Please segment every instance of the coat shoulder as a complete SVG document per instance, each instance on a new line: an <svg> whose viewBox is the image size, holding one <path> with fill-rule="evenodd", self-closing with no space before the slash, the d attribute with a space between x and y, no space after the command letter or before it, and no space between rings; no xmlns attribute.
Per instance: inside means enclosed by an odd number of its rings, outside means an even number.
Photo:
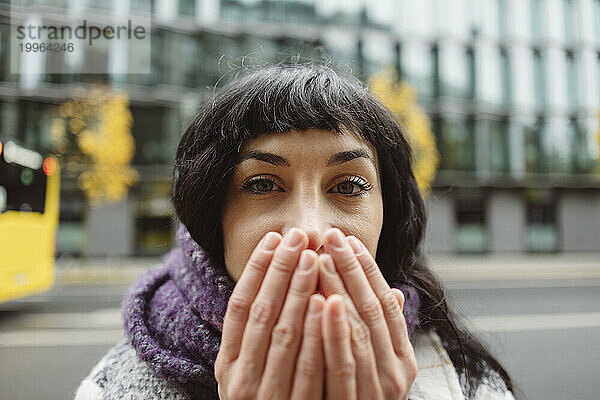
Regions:
<svg viewBox="0 0 600 400"><path fill-rule="evenodd" d="M409 394L409 400L465 400L464 378L458 375L456 369L446 351L438 334L433 330L417 333L412 341L418 368L418 373ZM514 400L513 394L507 389L500 375L491 369L488 377L481 381L477 389L474 400Z"/></svg>
<svg viewBox="0 0 600 400"><path fill-rule="evenodd" d="M84 378L77 390L74 400L114 400L118 399L145 400L163 399L170 400L190 400L189 396L178 388L172 385L166 380L156 376L148 364L138 358L135 350L126 339L111 348L92 369L88 376Z"/></svg>

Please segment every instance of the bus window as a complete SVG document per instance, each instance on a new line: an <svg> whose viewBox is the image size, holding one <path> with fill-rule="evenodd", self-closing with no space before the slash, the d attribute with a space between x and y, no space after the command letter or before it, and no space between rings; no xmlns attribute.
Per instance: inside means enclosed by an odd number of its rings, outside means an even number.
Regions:
<svg viewBox="0 0 600 400"><path fill-rule="evenodd" d="M4 212L13 210L16 211L44 213L44 207L45 203L47 178L41 168L37 169L33 169L14 163L8 163L0 155L0 212Z"/></svg>
<svg viewBox="0 0 600 400"><path fill-rule="evenodd" d="M5 211L6 210L7 202L7 194L6 189L2 186L0 186L0 213Z"/></svg>

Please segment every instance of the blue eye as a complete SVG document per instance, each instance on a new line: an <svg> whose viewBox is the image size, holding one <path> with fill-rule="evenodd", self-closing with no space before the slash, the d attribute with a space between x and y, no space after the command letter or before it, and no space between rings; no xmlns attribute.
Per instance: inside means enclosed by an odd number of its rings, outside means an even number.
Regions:
<svg viewBox="0 0 600 400"><path fill-rule="evenodd" d="M352 197L364 195L367 191L371 190L374 186L357 176L353 176L348 179L338 182L334 187L338 190L330 193L337 193ZM240 186L241 191L247 192L253 196L260 196L272 192L274 187L277 187L276 191L284 192L276 183L275 180L264 177L260 177L258 178L249 180ZM355 192L356 187L361 191Z"/></svg>

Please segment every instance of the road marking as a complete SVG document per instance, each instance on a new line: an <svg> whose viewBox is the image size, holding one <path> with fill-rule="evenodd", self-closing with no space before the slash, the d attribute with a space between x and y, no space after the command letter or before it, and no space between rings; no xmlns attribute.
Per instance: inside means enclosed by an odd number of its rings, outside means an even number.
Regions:
<svg viewBox="0 0 600 400"><path fill-rule="evenodd" d="M492 333L503 332L535 331L544 330L557 330L572 329L595 328L600 328L600 312L587 312L585 313L563 313L541 314L520 314L470 317L466 320L473 323L484 331Z"/></svg>
<svg viewBox="0 0 600 400"><path fill-rule="evenodd" d="M45 330L13 331L9 332L0 332L0 349L3 347L32 347L55 346L103 345L110 345L115 344L124 338L122 329L102 330L93 330L47 329Z"/></svg>
<svg viewBox="0 0 600 400"><path fill-rule="evenodd" d="M24 313L15 317L12 323L20 328L27 328L44 329L48 328L91 329L95 328L106 329L116 329L122 327L121 318L121 310L118 308L108 308L106 309L101 309L89 312L65 313Z"/></svg>
<svg viewBox="0 0 600 400"><path fill-rule="evenodd" d="M553 288L586 287L600 287L600 279L590 279L588 280L563 280L565 281L553 280L525 281L512 281L508 280L502 281L488 281L484 280L478 281L445 281L444 285L447 289L456 290L463 290L496 289L518 289L541 288Z"/></svg>
<svg viewBox="0 0 600 400"><path fill-rule="evenodd" d="M0 347L31 347L54 346L107 345L115 344L124 337L120 321L120 309L107 309L86 313L79 313L31 314L26 316L40 329L34 329L0 332ZM571 329L600 328L600 312L580 313L520 314L466 317L467 326L470 322L477 328L489 333Z"/></svg>

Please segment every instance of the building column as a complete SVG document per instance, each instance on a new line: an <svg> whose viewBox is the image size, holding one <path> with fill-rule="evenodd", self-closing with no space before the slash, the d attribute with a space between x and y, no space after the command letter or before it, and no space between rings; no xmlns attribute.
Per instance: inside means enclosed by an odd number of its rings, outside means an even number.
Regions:
<svg viewBox="0 0 600 400"><path fill-rule="evenodd" d="M525 202L518 191L501 190L492 192L488 201L488 214L489 250L492 252L523 252L525 248L526 216Z"/></svg>
<svg viewBox="0 0 600 400"><path fill-rule="evenodd" d="M584 191L574 190L570 190L562 193L558 201L557 220L561 239L559 247L563 251L598 251L600 248L600 192L597 190L588 190Z"/></svg>
<svg viewBox="0 0 600 400"><path fill-rule="evenodd" d="M86 221L86 232L87 236L85 254L93 257L97 256L124 257L133 255L134 247L134 243L135 204L130 194L117 203L95 207L90 205L88 211Z"/></svg>
<svg viewBox="0 0 600 400"><path fill-rule="evenodd" d="M428 221L424 243L424 253L450 253L454 251L454 234L455 230L454 203L450 194L438 192L434 190L430 194L425 201L428 217Z"/></svg>

